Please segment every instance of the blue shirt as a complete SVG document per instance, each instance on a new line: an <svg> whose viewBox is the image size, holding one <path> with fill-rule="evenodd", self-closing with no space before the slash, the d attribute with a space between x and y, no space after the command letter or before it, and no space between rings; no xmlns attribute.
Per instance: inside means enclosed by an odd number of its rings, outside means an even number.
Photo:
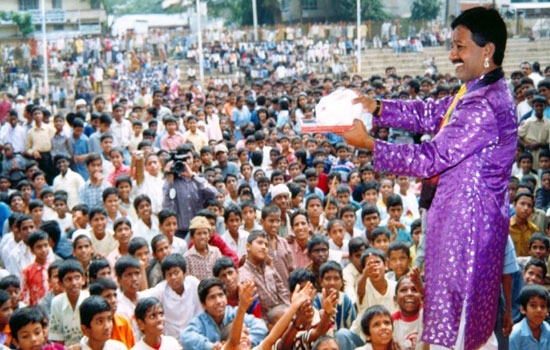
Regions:
<svg viewBox="0 0 550 350"><path fill-rule="evenodd" d="M84 155L89 153L88 142L88 137L84 135L81 135L78 140L74 140L71 136L69 144L72 146L72 153L75 155ZM89 179L89 174L86 167L85 162L77 163L72 162L72 169L83 177L84 181Z"/></svg>
<svg viewBox="0 0 550 350"><path fill-rule="evenodd" d="M79 192L79 202L87 204L90 209L97 206L103 206L102 196L103 190L112 186L104 180L100 186L96 186L91 183L90 180L87 180L84 185Z"/></svg>
<svg viewBox="0 0 550 350"><path fill-rule="evenodd" d="M180 342L184 349L203 349L208 350L212 349L215 343L220 341L221 329L234 320L237 312L237 307L226 306L224 317L220 328L207 312L203 312L193 318L180 334ZM252 315L246 314L244 318L244 322L249 330L252 346L256 346L264 339L268 332L265 324L263 320L257 318Z"/></svg>
<svg viewBox="0 0 550 350"><path fill-rule="evenodd" d="M550 325L544 321L541 325L541 333L540 340L537 341L533 336L525 317L520 323L514 325L512 332L510 336L510 341L509 345L511 350L546 350L550 349Z"/></svg>

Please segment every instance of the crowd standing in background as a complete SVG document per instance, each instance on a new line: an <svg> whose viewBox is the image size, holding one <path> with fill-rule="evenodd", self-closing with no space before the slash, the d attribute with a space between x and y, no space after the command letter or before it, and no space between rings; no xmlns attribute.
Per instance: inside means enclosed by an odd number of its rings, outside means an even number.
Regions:
<svg viewBox="0 0 550 350"><path fill-rule="evenodd" d="M424 230L419 203L421 179L375 171L370 150L352 148L334 133L302 133L303 120L315 120L315 104L339 87L354 88L371 97L390 100L437 100L459 93L460 81L453 76L438 74L432 65L424 76L411 76L388 65L384 75L347 75L350 70L339 57L353 54L353 36L347 26L314 26L306 36L292 29L263 34L260 42L215 31L206 33L206 82L200 85L194 65L185 73L169 57L197 61L197 48L158 30L147 41L129 37L78 38L50 43L48 62L60 79L47 93L32 75L36 48L25 44L18 49L30 70L4 67L0 103L0 140L2 155L0 170L0 258L0 343L7 348L42 349L272 349L354 349L353 334L365 344L362 349L394 348L413 349L420 344L423 305ZM509 185L510 242L506 253L510 274L509 308L503 306L494 330L502 349L550 348L550 327L548 323L550 232L550 65L543 69L538 62L518 62L518 70L506 73L516 106L519 138ZM432 136L373 125L370 131L375 138L395 143L423 143ZM396 50L420 50L423 45L445 44L449 30L420 32ZM390 22L379 41L391 45L394 30ZM4 50L4 62L14 55Z"/></svg>

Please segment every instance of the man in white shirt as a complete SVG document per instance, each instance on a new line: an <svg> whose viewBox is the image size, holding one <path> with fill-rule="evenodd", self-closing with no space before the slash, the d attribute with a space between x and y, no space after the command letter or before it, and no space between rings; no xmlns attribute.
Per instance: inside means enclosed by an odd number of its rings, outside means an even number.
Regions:
<svg viewBox="0 0 550 350"><path fill-rule="evenodd" d="M63 190L67 192L68 196L67 200L68 208L70 209L74 206L79 203L78 196L80 190L84 185L85 182L81 175L73 171L69 168L70 164L70 157L66 154L59 154L54 157L54 163L60 172L59 175L54 178L53 183L53 187L54 191Z"/></svg>
<svg viewBox="0 0 550 350"><path fill-rule="evenodd" d="M18 112L14 109L10 109L7 114L7 122L1 127L0 132L0 143L4 144L8 143L12 144L14 151L16 154L25 152L26 131L22 126L18 124Z"/></svg>

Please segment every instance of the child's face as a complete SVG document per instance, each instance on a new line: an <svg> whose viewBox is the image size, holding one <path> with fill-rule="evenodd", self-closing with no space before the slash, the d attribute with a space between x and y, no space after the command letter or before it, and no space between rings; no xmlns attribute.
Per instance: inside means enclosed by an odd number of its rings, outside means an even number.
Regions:
<svg viewBox="0 0 550 350"><path fill-rule="evenodd" d="M94 316L90 323L90 329L86 326L82 325L81 327L82 331L91 341L98 342L106 342L110 338L113 327L112 311L106 311L98 313Z"/></svg>
<svg viewBox="0 0 550 350"><path fill-rule="evenodd" d="M220 279L225 286L228 292L228 293L232 293L238 289L239 283L238 284L239 277L238 270L232 267L231 267L221 270L218 277Z"/></svg>
<svg viewBox="0 0 550 350"><path fill-rule="evenodd" d="M41 207L36 207L31 211L31 215L33 216L35 222L40 222L42 221L42 217L44 212L44 209Z"/></svg>
<svg viewBox="0 0 550 350"><path fill-rule="evenodd" d="M117 308L117 294L116 290L110 289L104 289L100 296L103 298L110 304L112 313L115 313ZM98 277L99 279L99 274Z"/></svg>
<svg viewBox="0 0 550 350"><path fill-rule="evenodd" d="M268 235L275 236L278 234L281 222L280 216L276 213L270 213L265 219L261 219L261 223L263 227L263 228Z"/></svg>
<svg viewBox="0 0 550 350"><path fill-rule="evenodd" d="M374 247L380 250L385 253L386 252L389 245L389 238L384 234L377 236L373 242L373 247Z"/></svg>
<svg viewBox="0 0 550 350"><path fill-rule="evenodd" d="M54 207L54 195L50 193L44 194L41 198L45 206L52 208Z"/></svg>
<svg viewBox="0 0 550 350"><path fill-rule="evenodd" d="M347 158L348 154L348 153L347 149L343 148L341 148L337 151L337 155L341 161L343 161Z"/></svg>
<svg viewBox="0 0 550 350"><path fill-rule="evenodd" d="M340 206L343 206L349 204L350 198L350 194L348 193L338 193L337 196L337 200Z"/></svg>
<svg viewBox="0 0 550 350"><path fill-rule="evenodd" d="M391 219L399 221L403 213L403 207L398 205L399 206L393 206L388 208L388 215L389 215Z"/></svg>
<svg viewBox="0 0 550 350"><path fill-rule="evenodd" d="M32 187L30 186L23 186L21 189L21 193L23 197L26 201L30 200L30 199L32 195Z"/></svg>
<svg viewBox="0 0 550 350"><path fill-rule="evenodd" d="M162 224L159 224L159 228L161 232L161 233L170 238L174 237L177 230L177 219L174 215L165 219Z"/></svg>
<svg viewBox="0 0 550 350"><path fill-rule="evenodd" d="M104 140L100 142L100 145L102 150L105 155L109 155L113 147L113 140L110 138L105 138Z"/></svg>
<svg viewBox="0 0 550 350"><path fill-rule="evenodd" d="M204 251L208 248L209 234L209 229L205 228L197 228L192 237L193 242L194 242L197 251Z"/></svg>
<svg viewBox="0 0 550 350"><path fill-rule="evenodd" d="M330 270L326 272L325 273L321 281L321 286L329 292L333 290L335 290L340 291L342 287L342 277L341 277L339 272L335 270Z"/></svg>
<svg viewBox="0 0 550 350"><path fill-rule="evenodd" d="M384 198L390 195L393 191L393 187L391 183L387 181L385 181L381 184L380 188L380 192Z"/></svg>
<svg viewBox="0 0 550 350"><path fill-rule="evenodd" d="M418 227L411 232L412 239L415 245L418 246L420 238L422 232L422 228L420 227Z"/></svg>
<svg viewBox="0 0 550 350"><path fill-rule="evenodd" d="M243 221L250 224L254 222L256 215L254 208L250 207L244 207L242 211Z"/></svg>
<svg viewBox="0 0 550 350"><path fill-rule="evenodd" d="M66 212L67 214L68 209L67 204L62 200L56 200L54 203L54 207L57 214L60 215L65 215Z"/></svg>
<svg viewBox="0 0 550 350"><path fill-rule="evenodd" d="M401 250L395 250L390 252L388 259L389 267L395 272L397 279L406 274L409 270L409 266L411 259L407 256L405 252Z"/></svg>
<svg viewBox="0 0 550 350"><path fill-rule="evenodd" d="M520 308L521 313L525 315L531 329L535 328L539 328L544 321L548 314L548 305L546 300L540 297L536 296L531 298L530 298L525 308L521 305Z"/></svg>
<svg viewBox="0 0 550 350"><path fill-rule="evenodd" d="M548 254L548 250L547 250L545 245L544 244L541 240L534 240L529 249L529 255L533 258L539 259L543 261L545 261Z"/></svg>
<svg viewBox="0 0 550 350"><path fill-rule="evenodd" d="M40 262L46 262L49 251L49 244L47 239L43 239L45 240L40 240L36 242L35 243L31 250L32 253L36 256L36 260Z"/></svg>
<svg viewBox="0 0 550 350"><path fill-rule="evenodd" d="M11 300L7 300L4 304L0 306L0 326L4 327L4 326L8 324L9 320L9 318L11 315L13 311L12 305L11 304Z"/></svg>
<svg viewBox="0 0 550 350"><path fill-rule="evenodd" d="M530 159L524 158L519 163L519 167L523 170L524 174L528 174L532 167L532 162Z"/></svg>
<svg viewBox="0 0 550 350"><path fill-rule="evenodd" d="M338 210L338 208L337 206L333 204L329 204L327 208L325 210L325 215L328 220L331 220L335 218Z"/></svg>
<svg viewBox="0 0 550 350"><path fill-rule="evenodd" d="M539 157L539 168L543 170L549 169L550 167L550 158L546 157Z"/></svg>
<svg viewBox="0 0 550 350"><path fill-rule="evenodd" d="M267 239L263 237L258 237L251 243L247 243L246 245L247 249L247 253L249 254L251 258L258 262L262 262L266 260L268 250Z"/></svg>
<svg viewBox="0 0 550 350"><path fill-rule="evenodd" d="M140 262L146 266L149 264L150 257L149 250L148 246L146 245L136 250L134 254L134 257L140 261Z"/></svg>
<svg viewBox="0 0 550 350"><path fill-rule="evenodd" d="M354 265L357 270L358 271L362 271L361 262L361 258L362 254L366 248L364 247L366 246L362 246L359 250L349 255L349 261Z"/></svg>
<svg viewBox="0 0 550 350"><path fill-rule="evenodd" d="M307 254L309 256L311 260L313 265L319 267L323 264L328 261L329 252L329 248L327 244L323 243L319 243L319 244L313 246L311 252Z"/></svg>
<svg viewBox="0 0 550 350"><path fill-rule="evenodd" d="M97 271L96 279L103 278L111 278L112 272L110 267L106 267ZM113 311L115 311L114 309Z"/></svg>
<svg viewBox="0 0 550 350"><path fill-rule="evenodd" d="M138 319L137 321L138 327L145 335L154 339L160 337L164 332L165 318L163 309L160 303L155 305L148 309L143 320Z"/></svg>
<svg viewBox="0 0 550 350"><path fill-rule="evenodd" d="M91 261L93 255L94 249L89 240L85 238L79 240L78 241L74 249L73 248L73 253L77 259L78 260L85 265L90 261Z"/></svg>
<svg viewBox="0 0 550 350"><path fill-rule="evenodd" d="M51 270L51 276L48 281L50 286L51 287L54 294L54 295L58 295L64 291L63 286L59 279L59 275L57 267L56 269Z"/></svg>
<svg viewBox="0 0 550 350"><path fill-rule="evenodd" d="M550 174L543 174L542 179L542 186L546 191L550 191Z"/></svg>
<svg viewBox="0 0 550 350"><path fill-rule="evenodd" d="M92 228L95 235L102 234L105 232L106 227L107 223L107 219L106 216L100 213L96 213L90 221L90 224ZM110 199L108 198L107 198L106 202ZM113 196L108 196L111 197ZM117 205L118 207L118 202Z"/></svg>
<svg viewBox="0 0 550 350"><path fill-rule="evenodd" d="M15 344L19 349L24 350L32 350L41 349L45 341L45 339L42 325L39 321L34 323L30 323L26 325L19 329L17 333L17 339L13 339Z"/></svg>
<svg viewBox="0 0 550 350"><path fill-rule="evenodd" d="M141 125L133 125L132 129L133 127L134 136L138 137L142 132L143 130L143 126Z"/></svg>
<svg viewBox="0 0 550 350"><path fill-rule="evenodd" d="M83 214L83 212L79 210L80 211L75 211L72 213L73 219L74 222L80 226L78 227L86 227L86 226L88 222L88 216Z"/></svg>
<svg viewBox="0 0 550 350"><path fill-rule="evenodd" d="M146 200L142 200L139 204L137 209L137 213L140 218L144 220L149 220L151 217L152 213L152 209L151 204L147 201Z"/></svg>
<svg viewBox="0 0 550 350"><path fill-rule="evenodd" d="M380 222L380 218L378 214L377 213L373 213L371 214L365 215L363 218L363 224L366 229L368 232L372 232L375 228L379 226Z"/></svg>
<svg viewBox="0 0 550 350"><path fill-rule="evenodd" d="M171 246L168 241L169 240L163 239L159 241L158 241L155 248L156 248L153 253L153 257L159 262L163 261L165 257L171 254Z"/></svg>
<svg viewBox="0 0 550 350"><path fill-rule="evenodd" d="M340 223L336 223L332 225L332 226L329 233L329 236L337 246L342 247L344 242L345 230L343 226Z"/></svg>
<svg viewBox="0 0 550 350"><path fill-rule="evenodd" d="M372 181L374 178L374 174L372 171L368 170L361 172L361 180L366 183L367 182ZM382 187L380 190L382 191Z"/></svg>
<svg viewBox="0 0 550 350"><path fill-rule="evenodd" d="M375 189L371 189L369 190L368 190L364 193L363 198L366 202L368 204L372 205L376 205L376 204L378 200L378 194L376 190Z"/></svg>
<svg viewBox="0 0 550 350"><path fill-rule="evenodd" d="M226 220L226 224L227 228L231 234L235 235L238 234L238 230L241 225L242 221L240 216L235 213L229 213L228 219Z"/></svg>
<svg viewBox="0 0 550 350"><path fill-rule="evenodd" d="M119 198L117 194L111 194L107 196L107 197L104 201L104 205L106 209L109 213L114 213L118 210ZM93 218L92 221L93 223Z"/></svg>
<svg viewBox="0 0 550 350"><path fill-rule="evenodd" d="M20 299L20 288L12 286L10 286L4 290L10 295L11 305L12 309L14 309L14 310L18 308Z"/></svg>
<svg viewBox="0 0 550 350"><path fill-rule="evenodd" d="M38 175L33 181L33 183L34 187L38 189L42 189L46 183L46 180L44 175Z"/></svg>
<svg viewBox="0 0 550 350"><path fill-rule="evenodd" d="M118 244L124 246L128 245L130 238L131 240L132 234L132 230L129 225L123 224L121 224L117 226L117 228L114 233L114 238L120 243Z"/></svg>
<svg viewBox="0 0 550 350"><path fill-rule="evenodd" d="M166 278L167 283L171 289L179 293L183 292L183 283L185 276L185 274L181 268L179 267L174 266L167 270L164 274L165 280Z"/></svg>
<svg viewBox="0 0 550 350"><path fill-rule="evenodd" d="M521 196L517 201L514 206L514 207L516 211L516 217L524 221L528 220L532 214L534 209L533 208L534 202L533 204L533 199L527 196Z"/></svg>
<svg viewBox="0 0 550 350"><path fill-rule="evenodd" d="M84 277L79 271L73 271L68 273L63 277L62 284L66 293L69 298L77 298L85 282Z"/></svg>
<svg viewBox="0 0 550 350"><path fill-rule="evenodd" d="M215 286L210 288L205 299L205 302L201 304L206 313L215 319L223 318L225 312L225 308L227 304L227 299L226 295L223 290L223 289L218 286Z"/></svg>
<svg viewBox="0 0 550 350"><path fill-rule="evenodd" d="M117 169L121 167L123 163L124 158L123 157L119 152L112 152L111 155L111 161L115 169Z"/></svg>
<svg viewBox="0 0 550 350"><path fill-rule="evenodd" d="M370 341L373 347L387 346L391 343L393 335L393 329L392 322L391 318L387 315L383 314L379 314L374 316L370 321L369 325L370 337Z"/></svg>
<svg viewBox="0 0 550 350"><path fill-rule="evenodd" d="M532 284L536 284L540 285L544 284L544 278L543 269L540 267L532 265L530 265L523 273L524 280L526 285Z"/></svg>
<svg viewBox="0 0 550 350"><path fill-rule="evenodd" d="M132 188L131 184L130 184L127 182L121 182L117 188L117 189L119 192L119 196L122 200L126 201L129 199Z"/></svg>
<svg viewBox="0 0 550 350"><path fill-rule="evenodd" d="M139 290L140 281L141 277L141 273L140 268L134 267L128 267L122 274L119 280L119 284L121 288L125 293L134 294Z"/></svg>

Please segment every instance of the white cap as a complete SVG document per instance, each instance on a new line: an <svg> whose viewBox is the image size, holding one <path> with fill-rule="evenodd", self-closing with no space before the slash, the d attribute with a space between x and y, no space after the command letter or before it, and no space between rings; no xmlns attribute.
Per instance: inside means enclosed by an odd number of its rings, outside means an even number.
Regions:
<svg viewBox="0 0 550 350"><path fill-rule="evenodd" d="M286 184L278 184L272 188L270 192L271 192L272 199L273 199L279 195L285 194L290 195L290 192Z"/></svg>

